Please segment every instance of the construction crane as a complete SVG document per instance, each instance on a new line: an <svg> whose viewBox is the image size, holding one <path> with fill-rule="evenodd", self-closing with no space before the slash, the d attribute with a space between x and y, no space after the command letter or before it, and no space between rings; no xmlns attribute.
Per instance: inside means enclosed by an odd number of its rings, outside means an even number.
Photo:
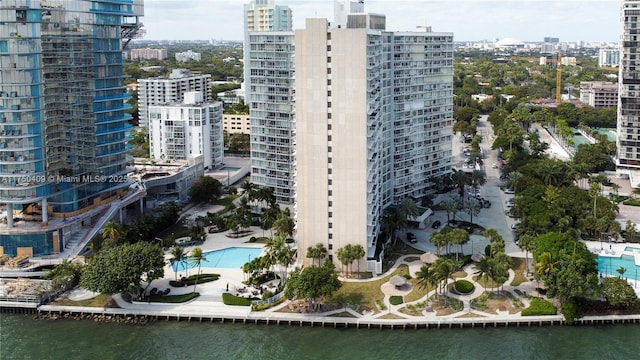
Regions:
<svg viewBox="0 0 640 360"><path fill-rule="evenodd" d="M562 91L561 89L562 83L561 74L562 76L561 61L562 55L559 51L557 54L556 65L556 104L560 104L561 102L561 95Z"/></svg>

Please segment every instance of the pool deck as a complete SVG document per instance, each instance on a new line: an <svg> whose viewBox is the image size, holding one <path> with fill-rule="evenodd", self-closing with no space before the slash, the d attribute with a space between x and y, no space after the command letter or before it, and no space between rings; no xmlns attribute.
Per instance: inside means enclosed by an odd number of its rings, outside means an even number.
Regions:
<svg viewBox="0 0 640 360"><path fill-rule="evenodd" d="M630 243L610 243L604 242L584 241L589 250L600 257L620 258L624 255L633 256L636 267L640 267L640 244ZM633 279L626 278L627 282L633 287L639 298L640 296L640 282ZM634 248L634 250L629 251L629 248Z"/></svg>

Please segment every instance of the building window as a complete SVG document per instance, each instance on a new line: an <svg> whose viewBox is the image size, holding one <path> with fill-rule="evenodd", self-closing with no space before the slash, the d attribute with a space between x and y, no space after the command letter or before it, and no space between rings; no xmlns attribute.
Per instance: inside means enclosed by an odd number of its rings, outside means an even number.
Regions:
<svg viewBox="0 0 640 360"><path fill-rule="evenodd" d="M333 244L329 244L328 246L328 250L332 250L333 248ZM329 234L329 239L332 239L332 234Z"/></svg>

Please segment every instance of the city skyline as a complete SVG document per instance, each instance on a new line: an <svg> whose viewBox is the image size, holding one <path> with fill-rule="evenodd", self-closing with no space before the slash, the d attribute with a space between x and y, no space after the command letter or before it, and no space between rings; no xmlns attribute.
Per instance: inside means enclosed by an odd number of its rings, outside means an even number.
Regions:
<svg viewBox="0 0 640 360"><path fill-rule="evenodd" d="M563 42L574 41L618 42L622 29L620 18L621 0L582 1L572 0L544 1L523 1L503 0L499 1L477 0L403 0L399 1L379 0L368 0L364 2L366 12L383 14L387 16L387 31L413 31L418 26L431 26L434 31L454 32L454 41L475 41L500 39L509 37L525 41L542 41L544 36L557 37ZM193 40L212 39L241 41L243 37L243 6L249 0L146 0L144 21L147 40ZM289 6L293 11L293 29L303 28L305 18L324 18L333 19L333 0L278 0L277 4Z"/></svg>

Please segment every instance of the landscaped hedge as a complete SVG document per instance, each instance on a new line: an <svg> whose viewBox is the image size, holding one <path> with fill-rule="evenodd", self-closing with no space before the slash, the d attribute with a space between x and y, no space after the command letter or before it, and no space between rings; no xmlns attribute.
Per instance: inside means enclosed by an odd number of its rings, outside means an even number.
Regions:
<svg viewBox="0 0 640 360"><path fill-rule="evenodd" d="M635 206L640 206L640 199L629 199L623 202L624 205Z"/></svg>
<svg viewBox="0 0 640 360"><path fill-rule="evenodd" d="M399 305L403 303L403 297L401 296L391 296L389 300L390 304L393 305Z"/></svg>
<svg viewBox="0 0 640 360"><path fill-rule="evenodd" d="M151 295L149 302L166 303L182 303L187 302L199 296L199 293L195 292L196 293L190 293L179 295Z"/></svg>
<svg viewBox="0 0 640 360"><path fill-rule="evenodd" d="M457 293L462 294L468 294L473 292L475 288L475 286L470 282L466 280L457 280L454 284L454 288Z"/></svg>
<svg viewBox="0 0 640 360"><path fill-rule="evenodd" d="M171 286L176 287L181 287L193 285L196 283L196 278L198 279L197 282L199 284L215 281L219 279L220 275L218 274L200 274L199 277L196 273L196 275L192 275L185 279L185 278L181 279L180 281L176 281L172 280L169 282Z"/></svg>
<svg viewBox="0 0 640 360"><path fill-rule="evenodd" d="M246 298L240 297L235 296L229 293L223 293L222 296L223 303L226 305L239 306L250 306L251 304L251 300Z"/></svg>
<svg viewBox="0 0 640 360"><path fill-rule="evenodd" d="M531 301L530 306L522 311L521 314L523 316L551 315L556 315L557 311L554 305L550 302L546 300L539 298L533 298Z"/></svg>

